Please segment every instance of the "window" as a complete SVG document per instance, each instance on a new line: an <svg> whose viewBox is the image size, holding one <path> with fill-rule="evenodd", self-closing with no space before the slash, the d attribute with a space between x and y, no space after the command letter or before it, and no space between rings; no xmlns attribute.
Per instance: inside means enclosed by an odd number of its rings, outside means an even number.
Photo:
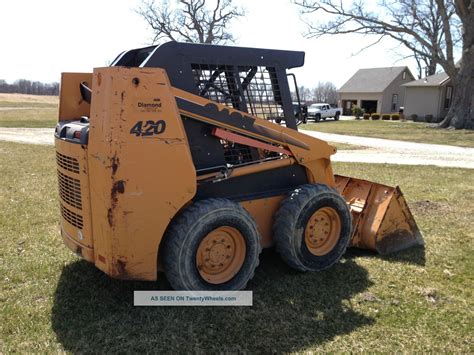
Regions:
<svg viewBox="0 0 474 355"><path fill-rule="evenodd" d="M404 71L402 75L402 79L405 80L406 78L406 71Z"/></svg>
<svg viewBox="0 0 474 355"><path fill-rule="evenodd" d="M444 105L444 109L449 109L451 105L452 97L452 93L453 87L451 86L447 86L446 89L446 93Z"/></svg>
<svg viewBox="0 0 474 355"><path fill-rule="evenodd" d="M391 110L392 112L396 112L398 103L398 94L393 94L392 97L392 101Z"/></svg>

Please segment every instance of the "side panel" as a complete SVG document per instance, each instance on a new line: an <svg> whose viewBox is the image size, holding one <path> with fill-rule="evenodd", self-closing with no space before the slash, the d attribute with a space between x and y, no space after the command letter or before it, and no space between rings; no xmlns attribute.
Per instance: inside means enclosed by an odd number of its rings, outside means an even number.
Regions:
<svg viewBox="0 0 474 355"><path fill-rule="evenodd" d="M88 154L93 234L96 266L113 277L131 279L156 280L158 250L161 239L171 219L182 207L192 199L196 191L196 174L181 119L165 73L162 69L110 67L94 70Z"/></svg>
<svg viewBox="0 0 474 355"><path fill-rule="evenodd" d="M61 80L60 105L59 106L59 121L78 119L82 116L89 116L90 112L90 105L82 99L79 88L81 82L85 82L90 86L92 83L92 73L62 73Z"/></svg>

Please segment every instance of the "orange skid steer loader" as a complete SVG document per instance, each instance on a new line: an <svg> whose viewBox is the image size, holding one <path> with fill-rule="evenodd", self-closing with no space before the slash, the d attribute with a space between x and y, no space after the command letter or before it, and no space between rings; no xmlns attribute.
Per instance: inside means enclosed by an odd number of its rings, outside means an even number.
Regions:
<svg viewBox="0 0 474 355"><path fill-rule="evenodd" d="M61 234L67 246L110 276L123 279L156 280L160 271L164 271L173 288L189 290L236 290L244 288L253 275L262 249L273 246L289 266L302 271L320 271L338 262L348 245L388 253L424 243L422 237L399 189L357 179L334 175L330 158L336 151L334 146L296 131L301 118L294 111L290 91L290 82L297 89L295 76L286 71L304 64L304 52L299 52L190 44L171 42L162 45L130 50L119 55L110 67L94 69L93 73L62 73L59 119L55 132L55 139L61 215Z"/></svg>

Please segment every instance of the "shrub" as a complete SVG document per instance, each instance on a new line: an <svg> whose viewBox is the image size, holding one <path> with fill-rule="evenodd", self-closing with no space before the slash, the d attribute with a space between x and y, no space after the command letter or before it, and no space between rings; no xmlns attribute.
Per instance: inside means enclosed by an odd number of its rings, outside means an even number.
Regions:
<svg viewBox="0 0 474 355"><path fill-rule="evenodd" d="M433 117L434 116L430 114L425 116L425 121L429 123L433 123L435 122Z"/></svg>
<svg viewBox="0 0 474 355"><path fill-rule="evenodd" d="M363 118L365 120L369 120L370 118L370 114L368 113L364 113Z"/></svg>
<svg viewBox="0 0 474 355"><path fill-rule="evenodd" d="M374 120L379 120L381 115L378 113L374 113L371 115L371 119Z"/></svg>
<svg viewBox="0 0 474 355"><path fill-rule="evenodd" d="M355 119L360 119L360 117L364 114L364 110L358 106L353 106L352 109L352 114L357 118Z"/></svg>
<svg viewBox="0 0 474 355"><path fill-rule="evenodd" d="M382 114L381 116L382 120L390 120L390 114Z"/></svg>
<svg viewBox="0 0 474 355"><path fill-rule="evenodd" d="M393 114L391 114L391 119L394 120L400 120L400 115L397 113Z"/></svg>
<svg viewBox="0 0 474 355"><path fill-rule="evenodd" d="M417 114L413 114L409 117L415 122L417 122L418 118L418 115Z"/></svg>

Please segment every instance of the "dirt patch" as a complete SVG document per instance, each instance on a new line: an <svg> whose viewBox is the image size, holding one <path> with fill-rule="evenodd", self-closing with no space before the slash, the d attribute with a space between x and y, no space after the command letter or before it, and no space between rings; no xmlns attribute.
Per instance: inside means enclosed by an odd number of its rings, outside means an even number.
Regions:
<svg viewBox="0 0 474 355"><path fill-rule="evenodd" d="M431 214L448 213L452 211L452 209L449 204L450 203L444 202L439 202L427 200L419 200L421 201L416 201L409 204L411 210L416 214Z"/></svg>

